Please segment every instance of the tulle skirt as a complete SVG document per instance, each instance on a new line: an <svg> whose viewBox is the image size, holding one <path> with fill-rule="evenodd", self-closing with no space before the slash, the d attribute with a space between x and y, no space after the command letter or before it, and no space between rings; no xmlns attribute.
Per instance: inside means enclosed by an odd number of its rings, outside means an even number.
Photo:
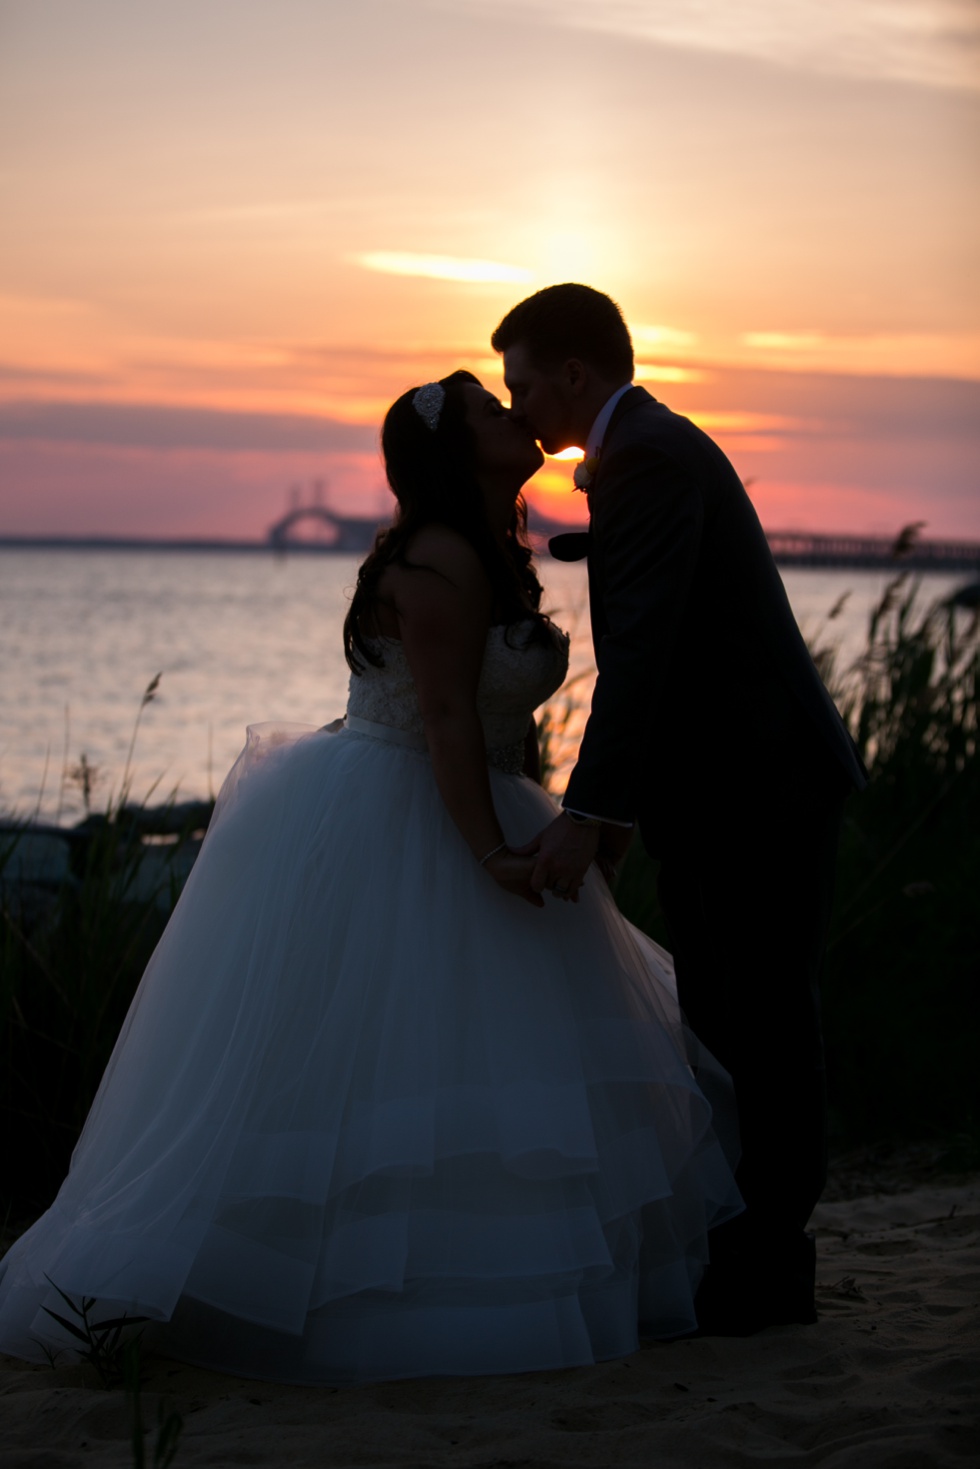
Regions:
<svg viewBox="0 0 980 1469"><path fill-rule="evenodd" d="M707 1229L736 1213L734 1105L727 1078L681 1023L668 955L623 920L597 872L590 873L577 906L549 897L542 911L503 892L473 859L443 807L425 751L363 733L257 726L226 782L198 861L141 983L56 1201L0 1263L0 1349L35 1361L77 1345L46 1309L68 1315L62 1296L96 1298L92 1317L149 1317L144 1339L168 1355L229 1372L284 1381L341 1383L427 1375L514 1372L585 1364L634 1351L640 1331L668 1337L694 1329L693 1295L707 1259ZM491 771L493 798L509 842L522 844L554 816L554 802L528 778Z"/></svg>

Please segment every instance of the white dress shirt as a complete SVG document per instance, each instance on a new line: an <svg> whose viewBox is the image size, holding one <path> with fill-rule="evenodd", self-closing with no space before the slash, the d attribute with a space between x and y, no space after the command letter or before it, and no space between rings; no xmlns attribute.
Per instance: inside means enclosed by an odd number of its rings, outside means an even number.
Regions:
<svg viewBox="0 0 980 1469"><path fill-rule="evenodd" d="M602 446L602 442L615 408L621 399L633 386L633 382L628 382L613 393L601 409L593 423L586 441L586 459L599 455Z"/></svg>

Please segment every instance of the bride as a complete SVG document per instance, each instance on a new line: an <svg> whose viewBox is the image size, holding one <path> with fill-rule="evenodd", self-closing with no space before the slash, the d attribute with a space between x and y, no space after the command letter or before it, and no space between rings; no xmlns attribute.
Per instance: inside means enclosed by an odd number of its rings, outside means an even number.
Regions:
<svg viewBox="0 0 980 1469"><path fill-rule="evenodd" d="M524 541L520 487L542 462L537 445L470 373L459 372L400 397L386 417L382 446L399 513L361 569L344 633L352 673L348 714L340 730L256 726L224 786L201 854L135 997L57 1200L0 1263L0 1349L34 1361L73 1345L51 1313L65 1314L64 1297L96 1299L91 1318L145 1317L145 1341L170 1356L245 1376L312 1383L553 1369L631 1353L641 1332L668 1338L695 1329L693 1295L707 1260L706 1231L741 1209L734 1181L734 1106L725 1076L681 1023L669 956L623 920L595 867L571 903L530 888L533 860L516 853L556 812L534 779L533 713L566 675L567 641L539 610L541 590Z"/></svg>

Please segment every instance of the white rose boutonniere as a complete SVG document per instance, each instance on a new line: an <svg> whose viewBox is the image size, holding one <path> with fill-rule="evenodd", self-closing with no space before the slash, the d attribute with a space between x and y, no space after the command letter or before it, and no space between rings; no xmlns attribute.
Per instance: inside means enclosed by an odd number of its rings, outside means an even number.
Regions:
<svg viewBox="0 0 980 1469"><path fill-rule="evenodd" d="M599 454L585 458L576 465L573 476L573 481L576 489L585 492L590 488L599 466Z"/></svg>

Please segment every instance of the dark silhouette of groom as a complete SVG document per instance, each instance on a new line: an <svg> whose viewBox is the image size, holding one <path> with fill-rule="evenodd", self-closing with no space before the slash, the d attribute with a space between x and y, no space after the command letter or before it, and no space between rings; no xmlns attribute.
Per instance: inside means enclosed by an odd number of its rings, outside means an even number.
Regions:
<svg viewBox="0 0 980 1469"><path fill-rule="evenodd" d="M694 1031L732 1074L743 1150L737 1174L746 1212L711 1234L711 1262L698 1296L699 1326L709 1332L745 1334L769 1324L814 1321L814 1242L804 1229L824 1185L826 1161L825 1093L818 982L830 909L841 807L848 790L865 785L867 775L801 637L757 516L732 465L709 437L632 383L633 355L628 329L614 301L589 287L567 283L540 291L511 310L492 335L513 405L548 453L579 445L587 454L575 477L589 498L589 534L557 537L550 545L558 559L588 558L591 619L598 675L589 719L559 817L537 837L533 886L573 898L597 852L623 849L635 821L647 850L661 862L658 890L673 949L681 1004Z"/></svg>

